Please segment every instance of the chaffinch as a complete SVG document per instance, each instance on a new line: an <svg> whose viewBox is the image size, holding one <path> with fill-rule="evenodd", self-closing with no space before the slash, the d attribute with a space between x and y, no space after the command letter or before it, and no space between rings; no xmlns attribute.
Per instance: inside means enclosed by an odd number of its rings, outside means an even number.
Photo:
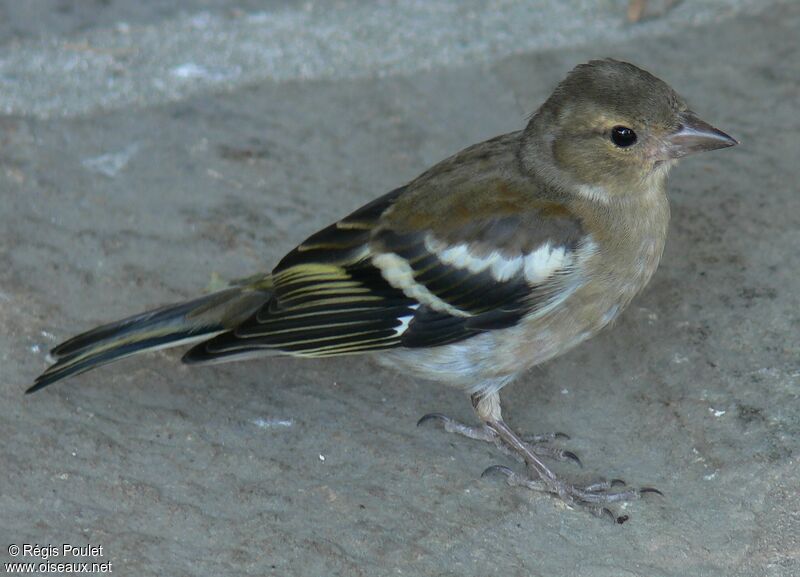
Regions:
<svg viewBox="0 0 800 577"><path fill-rule="evenodd" d="M666 175L677 159L688 154L732 146L737 141L698 118L666 83L631 64L605 58L575 67L522 129L472 146L437 164L412 181L379 198L313 235L286 255L270 273L239 281L223 291L107 324L70 339L52 350L53 363L27 392L141 351L195 343L183 357L185 363L202 364L279 354L303 357L325 357L368 353L381 362L418 377L455 385L468 392L481 425L472 428L435 413L422 420L440 419L447 430L494 443L528 465L524 476L501 466L509 482L547 491L568 502L607 515L607 503L635 499L651 489L617 488L615 482L579 487L560 480L542 458L577 459L573 454L547 444L556 434L523 440L502 419L498 392L519 374L578 345L612 322L649 281L659 262L667 233L669 207L665 189Z"/></svg>

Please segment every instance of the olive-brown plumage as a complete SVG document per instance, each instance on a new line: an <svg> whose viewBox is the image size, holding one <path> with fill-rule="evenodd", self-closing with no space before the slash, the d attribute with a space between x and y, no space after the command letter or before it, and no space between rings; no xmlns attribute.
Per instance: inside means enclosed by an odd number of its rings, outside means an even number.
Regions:
<svg viewBox="0 0 800 577"><path fill-rule="evenodd" d="M205 363L278 354L313 357L368 353L383 363L423 378L460 386L469 392L482 426L470 427L436 414L448 430L493 442L528 464L528 477L506 471L509 482L551 492L569 502L605 512L607 503L637 498L646 490L611 490L611 484L577 487L559 480L541 458L573 459L572 453L519 438L502 420L498 392L517 375L572 348L610 324L651 279L663 251L670 214L665 189L668 170L682 155L734 145L736 141L699 119L667 84L633 65L613 60L597 60L575 67L522 130L476 144L443 161L410 182L313 235L285 256L269 274L249 278L222 292L136 316L84 333L53 349L54 364L40 376L31 390L143 350L194 342L183 361Z"/></svg>

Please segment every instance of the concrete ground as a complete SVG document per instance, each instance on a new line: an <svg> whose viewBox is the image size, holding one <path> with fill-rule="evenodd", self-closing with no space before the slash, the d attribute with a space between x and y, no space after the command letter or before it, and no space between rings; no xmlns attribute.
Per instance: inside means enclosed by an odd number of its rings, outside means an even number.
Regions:
<svg viewBox="0 0 800 577"><path fill-rule="evenodd" d="M749 577L800 576L800 338L800 43L800 4L792 2L685 1L663 16L632 25L624 23L626 2L323 2L55 0L1 1L0 9L0 295L0 562L10 561L9 544L102 545L116 575L319 575ZM620 526L565 508L557 500L479 476L489 464L517 465L488 446L414 425L420 415L434 410L471 420L470 404L461 392L405 378L358 359L307 361L284 359L189 370L172 350L118 363L26 397L21 393L45 366L46 348L80 330L268 268L305 236L470 143L517 128L573 65L600 55L632 60L668 81L708 120L741 140L742 146L685 160L670 179L673 221L664 260L650 287L612 329L505 390L506 417L521 431L567 431L585 469L558 466L560 473L584 480L606 475L660 488L666 496L629 504L630 521Z"/></svg>

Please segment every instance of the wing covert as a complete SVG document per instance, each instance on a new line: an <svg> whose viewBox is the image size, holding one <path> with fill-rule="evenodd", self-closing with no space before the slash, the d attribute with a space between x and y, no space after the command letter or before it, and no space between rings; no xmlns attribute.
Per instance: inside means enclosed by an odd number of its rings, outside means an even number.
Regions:
<svg viewBox="0 0 800 577"><path fill-rule="evenodd" d="M402 345L407 347L432 346L460 340L484 331L512 326L529 313L544 308L576 281L576 262L586 239L579 222L564 211L547 205L469 220L468 224L438 234L429 229L399 232L393 229L382 229L373 236L373 261L390 284L422 303L401 339Z"/></svg>

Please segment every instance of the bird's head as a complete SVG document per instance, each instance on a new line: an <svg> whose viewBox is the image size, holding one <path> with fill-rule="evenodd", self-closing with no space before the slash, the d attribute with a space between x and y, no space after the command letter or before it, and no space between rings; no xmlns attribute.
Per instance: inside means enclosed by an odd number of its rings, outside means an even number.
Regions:
<svg viewBox="0 0 800 577"><path fill-rule="evenodd" d="M535 161L532 156L544 156L554 169L553 179L567 179L590 196L613 196L626 195L650 188L651 184L662 183L671 165L679 158L692 153L733 146L737 141L697 117L688 107L683 99L669 85L647 72L629 63L606 59L592 61L578 66L559 84L552 95L533 116L526 130L526 139L530 144L525 150L526 161Z"/></svg>

